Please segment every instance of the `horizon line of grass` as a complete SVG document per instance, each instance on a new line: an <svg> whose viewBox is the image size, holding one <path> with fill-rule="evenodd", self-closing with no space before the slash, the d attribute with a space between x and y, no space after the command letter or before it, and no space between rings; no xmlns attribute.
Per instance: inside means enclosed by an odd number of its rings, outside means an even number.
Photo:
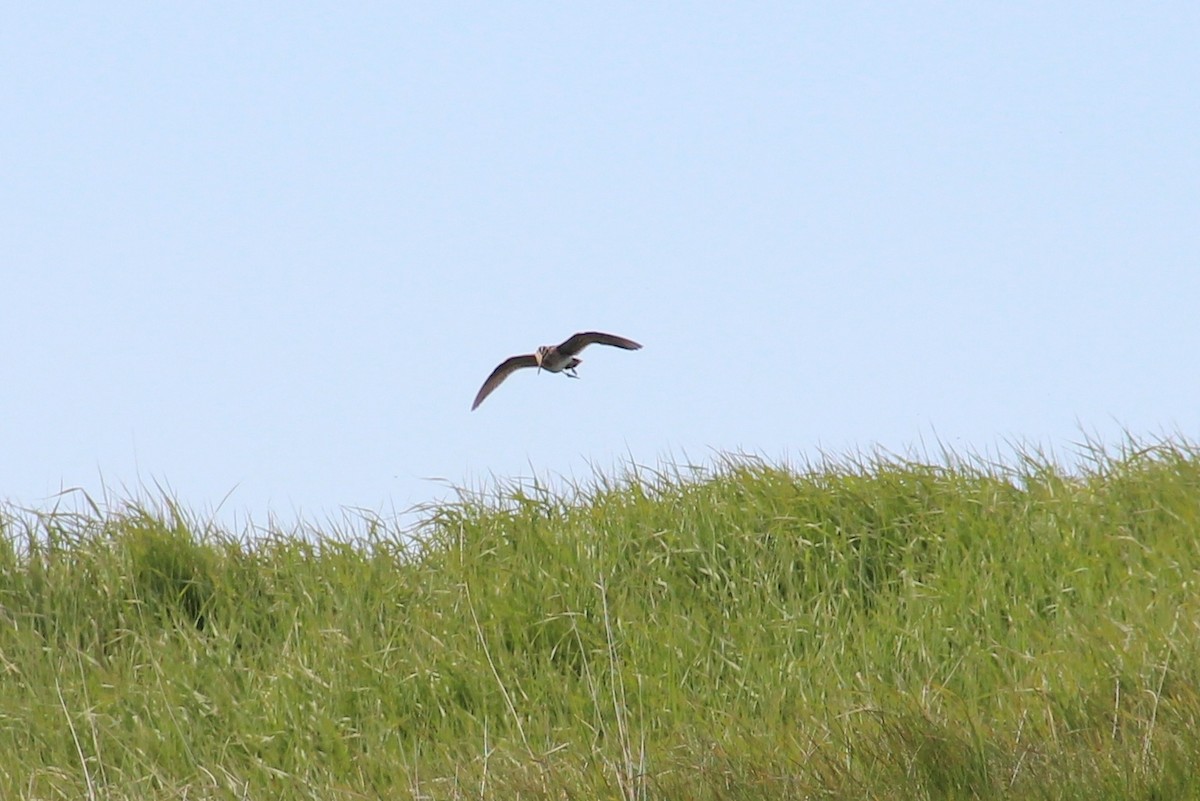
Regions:
<svg viewBox="0 0 1200 801"><path fill-rule="evenodd" d="M744 455L722 457L712 469L638 467L563 491L536 480L498 484L431 507L415 532L367 517L359 531L269 530L235 536L206 521L190 520L178 501L42 513L8 509L0 514L0 796L34 798L351 798L411 795L426 798L1130 798L1200 798L1200 647L1200 449L1179 438L1140 443L1130 438L1113 451L1091 443L1073 470L1032 449L1010 464L944 453L934 464L879 453L791 467Z"/></svg>

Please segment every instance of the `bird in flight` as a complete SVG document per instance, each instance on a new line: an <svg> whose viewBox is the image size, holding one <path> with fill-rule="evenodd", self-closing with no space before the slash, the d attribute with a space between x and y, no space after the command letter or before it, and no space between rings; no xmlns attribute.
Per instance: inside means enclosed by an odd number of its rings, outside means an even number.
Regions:
<svg viewBox="0 0 1200 801"><path fill-rule="evenodd" d="M636 350L642 347L639 343L619 336L598 332L582 332L572 336L557 346L541 346L532 354L517 355L509 358L496 367L483 384L478 393L471 408L475 410L511 373L519 369L533 367L553 373L565 372L568 377L578 378L576 369L582 361L576 355L590 344L601 344L629 350Z"/></svg>

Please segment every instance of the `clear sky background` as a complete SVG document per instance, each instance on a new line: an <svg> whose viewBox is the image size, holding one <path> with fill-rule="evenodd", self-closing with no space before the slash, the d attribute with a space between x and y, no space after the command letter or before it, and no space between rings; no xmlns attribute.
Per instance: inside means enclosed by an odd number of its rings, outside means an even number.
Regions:
<svg viewBox="0 0 1200 801"><path fill-rule="evenodd" d="M333 519L347 506L395 512L447 493L431 476L467 486L536 473L580 478L662 460L711 463L716 453L739 450L796 461L872 448L994 452L1017 440L1067 454L1085 432L1119 444L1123 434L1200 436L1200 3L1068 3L14 3L0 12L0 499L42 509L65 487L125 498L162 484L187 510L250 522ZM471 413L472 396L499 360L592 328L641 340L643 351L588 348L579 381L522 371Z"/></svg>

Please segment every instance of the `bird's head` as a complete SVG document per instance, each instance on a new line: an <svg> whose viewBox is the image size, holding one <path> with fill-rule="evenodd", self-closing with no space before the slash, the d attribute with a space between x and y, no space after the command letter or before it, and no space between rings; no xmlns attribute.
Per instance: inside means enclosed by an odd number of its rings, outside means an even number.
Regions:
<svg viewBox="0 0 1200 801"><path fill-rule="evenodd" d="M534 355L538 368L538 372L540 372L545 355L551 350L550 346L539 346L535 352Z"/></svg>

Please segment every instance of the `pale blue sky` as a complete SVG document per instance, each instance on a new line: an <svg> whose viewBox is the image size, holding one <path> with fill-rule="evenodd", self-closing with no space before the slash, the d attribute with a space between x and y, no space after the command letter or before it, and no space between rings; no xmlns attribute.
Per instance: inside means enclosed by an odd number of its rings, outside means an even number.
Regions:
<svg viewBox="0 0 1200 801"><path fill-rule="evenodd" d="M0 11L0 216L3 367L0 498L41 509L65 486L124 496L157 482L200 514L225 500L223 517L320 521L350 507L396 511L444 493L434 476L462 485L538 473L585 477L631 459L710 461L716 451L743 450L800 461L826 451L929 446L935 436L959 451L994 451L1017 439L1066 452L1084 430L1119 443L1120 433L1200 435L1200 5L1193 3L1018 3L486 4L22 3ZM581 381L519 372L472 414L476 389L501 359L594 328L641 340L643 351L585 350Z"/></svg>

